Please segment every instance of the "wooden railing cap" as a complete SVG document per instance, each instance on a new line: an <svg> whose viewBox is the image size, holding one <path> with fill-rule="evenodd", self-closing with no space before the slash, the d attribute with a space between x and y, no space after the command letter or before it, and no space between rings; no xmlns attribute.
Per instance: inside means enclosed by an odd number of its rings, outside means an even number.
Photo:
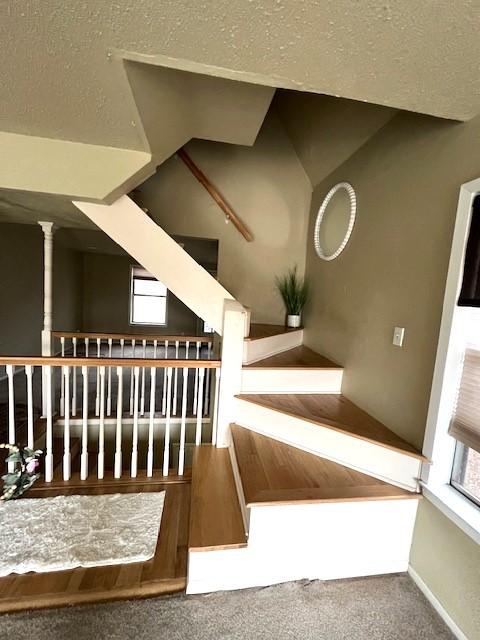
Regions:
<svg viewBox="0 0 480 640"><path fill-rule="evenodd" d="M140 342L145 340L163 342L167 341L172 342L198 342L209 343L213 342L213 336L209 336L163 335L151 335L133 334L111 333L81 332L58 331L52 331L52 336L59 338L66 337L64 338L97 339L97 338L119 340L123 339L128 340L134 340Z"/></svg>
<svg viewBox="0 0 480 640"><path fill-rule="evenodd" d="M31 365L36 366L73 366L78 367L85 366L96 367L100 366L111 367L124 367L128 368L132 367L165 368L205 368L210 369L215 368L219 368L221 364L221 360L185 359L161 359L139 358L97 358L91 357L87 358L69 357L48 357L0 356L0 366L6 366L8 365L19 366Z"/></svg>

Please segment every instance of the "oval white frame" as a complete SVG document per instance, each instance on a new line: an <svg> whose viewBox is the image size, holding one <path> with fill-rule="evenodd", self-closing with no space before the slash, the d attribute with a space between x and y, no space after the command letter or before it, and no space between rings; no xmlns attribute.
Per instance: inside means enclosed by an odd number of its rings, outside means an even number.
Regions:
<svg viewBox="0 0 480 640"><path fill-rule="evenodd" d="M351 184L347 182L340 182L333 186L326 195L322 203L318 212L314 230L314 244L317 255L323 260L330 261L336 258L342 253L350 238L354 226L356 215L356 194ZM325 254L320 244L320 227L324 217L327 208L332 198L340 189L345 189L349 195L350 201L350 217L347 230L342 242L336 251L329 255Z"/></svg>

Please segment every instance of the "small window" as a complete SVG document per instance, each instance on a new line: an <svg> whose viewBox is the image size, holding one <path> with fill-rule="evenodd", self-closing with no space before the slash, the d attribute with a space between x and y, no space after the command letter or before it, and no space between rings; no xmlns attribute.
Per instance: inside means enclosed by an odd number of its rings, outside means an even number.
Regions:
<svg viewBox="0 0 480 640"><path fill-rule="evenodd" d="M214 328L205 321L203 324L203 332L206 333L214 333Z"/></svg>
<svg viewBox="0 0 480 640"><path fill-rule="evenodd" d="M167 301L167 289L165 285L156 279L147 271L141 267L137 266L133 266L131 270L130 324L166 325Z"/></svg>

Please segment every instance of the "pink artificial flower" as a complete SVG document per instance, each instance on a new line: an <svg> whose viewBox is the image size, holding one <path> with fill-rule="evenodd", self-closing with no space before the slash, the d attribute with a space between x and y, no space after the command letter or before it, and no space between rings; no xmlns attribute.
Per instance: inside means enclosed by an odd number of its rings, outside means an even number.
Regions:
<svg viewBox="0 0 480 640"><path fill-rule="evenodd" d="M27 463L26 467L26 471L31 474L35 473L35 472L39 466L39 461L36 459L32 459Z"/></svg>

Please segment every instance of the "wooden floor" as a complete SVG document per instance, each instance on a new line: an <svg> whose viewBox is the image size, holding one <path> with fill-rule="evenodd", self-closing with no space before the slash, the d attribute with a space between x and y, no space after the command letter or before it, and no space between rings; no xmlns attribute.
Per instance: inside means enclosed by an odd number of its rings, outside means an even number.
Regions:
<svg viewBox="0 0 480 640"><path fill-rule="evenodd" d="M255 505L329 502L396 499L417 499L419 495L402 489L325 459L295 448L236 425L232 425L232 433L237 461L247 506Z"/></svg>
<svg viewBox="0 0 480 640"><path fill-rule="evenodd" d="M266 338L287 333L294 331L302 330L302 328L290 328L283 325L264 324L254 323L250 325L250 330L249 335L245 340L254 340Z"/></svg>
<svg viewBox="0 0 480 640"><path fill-rule="evenodd" d="M214 549L240 548L246 546L246 536L241 513L228 449L224 448L216 448L210 445L203 445L195 449L193 468L190 525L189 549L193 551L206 551Z"/></svg>
<svg viewBox="0 0 480 640"><path fill-rule="evenodd" d="M255 362L249 365L244 365L244 368L251 369L266 368L281 369L285 368L312 369L342 369L341 367L323 356L308 348L302 345L288 350L273 356Z"/></svg>
<svg viewBox="0 0 480 640"><path fill-rule="evenodd" d="M148 562L90 568L84 568L46 573L32 573L21 575L12 575L0 578L0 613L29 609L53 607L130 598L139 598L183 591L186 586L188 527L190 500L190 483L187 477L180 482L164 483L154 480L123 483L118 481L104 483L84 481L81 488L74 486L62 489L58 487L38 487L27 494L32 498L51 495L119 493L166 491L165 501L158 543L155 556Z"/></svg>
<svg viewBox="0 0 480 640"><path fill-rule="evenodd" d="M240 397L244 400L285 413L294 417L299 417L312 423L350 434L355 437L366 440L420 459L426 460L424 456L413 447L382 424L350 401L343 395L333 394L242 394Z"/></svg>

